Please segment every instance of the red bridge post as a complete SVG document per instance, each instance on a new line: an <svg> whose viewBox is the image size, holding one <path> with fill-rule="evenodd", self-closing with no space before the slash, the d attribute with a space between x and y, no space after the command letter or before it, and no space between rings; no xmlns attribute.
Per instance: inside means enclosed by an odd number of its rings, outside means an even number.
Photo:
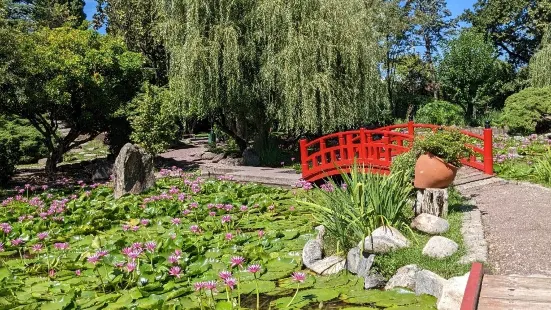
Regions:
<svg viewBox="0 0 551 310"><path fill-rule="evenodd" d="M489 121L485 121L484 138L484 173L487 174L491 175L494 173L493 170L493 134L491 126Z"/></svg>
<svg viewBox="0 0 551 310"><path fill-rule="evenodd" d="M412 120L411 119L408 123L408 135L410 135L414 136L415 132L414 125L414 121Z"/></svg>
<svg viewBox="0 0 551 310"><path fill-rule="evenodd" d="M308 151L306 146L307 142L307 140L305 139L301 139L300 142L300 148L301 164L301 168L303 172L306 172L308 169L307 159L308 155Z"/></svg>

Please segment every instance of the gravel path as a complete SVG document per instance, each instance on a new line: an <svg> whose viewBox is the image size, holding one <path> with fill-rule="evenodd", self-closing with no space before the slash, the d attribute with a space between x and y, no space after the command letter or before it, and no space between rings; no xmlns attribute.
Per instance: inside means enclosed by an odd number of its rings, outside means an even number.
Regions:
<svg viewBox="0 0 551 310"><path fill-rule="evenodd" d="M507 182L497 182L476 187L467 188L459 191L464 195L473 198L477 207L481 210L486 240L489 246L489 262L493 273L499 275L542 275L551 276L551 190L540 186L525 183Z"/></svg>

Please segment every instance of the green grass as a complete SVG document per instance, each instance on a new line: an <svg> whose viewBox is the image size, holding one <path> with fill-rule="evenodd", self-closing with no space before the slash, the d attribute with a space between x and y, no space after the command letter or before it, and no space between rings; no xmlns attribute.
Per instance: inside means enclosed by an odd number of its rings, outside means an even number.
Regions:
<svg viewBox="0 0 551 310"><path fill-rule="evenodd" d="M453 255L444 259L439 259L431 258L422 254L422 250L428 241L432 236L415 231L412 231L414 235L412 239L411 232L404 233L412 241L412 245L408 248L385 254L376 255L374 264L374 268L384 276L389 278L396 273L397 269L406 265L415 264L424 269L427 269L445 278L462 275L469 271L471 265L459 263L460 258L466 254L466 250L461 231L463 213L459 210L462 205L465 205L465 199L458 194L453 188L449 188L449 213L447 219L451 228L443 236L455 241L459 246L459 250Z"/></svg>

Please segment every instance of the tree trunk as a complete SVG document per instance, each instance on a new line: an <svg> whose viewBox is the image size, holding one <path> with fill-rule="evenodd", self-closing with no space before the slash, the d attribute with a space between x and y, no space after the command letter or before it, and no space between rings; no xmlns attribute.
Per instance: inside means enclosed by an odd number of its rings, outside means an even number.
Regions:
<svg viewBox="0 0 551 310"><path fill-rule="evenodd" d="M227 134L234 139L236 143L239 148L241 153L247 148L248 144L248 142L228 127L225 123L218 120L214 121L220 128L223 132Z"/></svg>
<svg viewBox="0 0 551 310"><path fill-rule="evenodd" d="M431 36L425 35L424 38L426 51L425 54L426 59L431 75L431 82L433 89L433 96L435 100L438 100L439 96L436 73L432 57L432 41L430 37Z"/></svg>
<svg viewBox="0 0 551 310"><path fill-rule="evenodd" d="M51 177L54 175L57 170L57 164L61 162L64 154L63 145L59 145L53 149L50 153L49 157L47 159L45 169L48 176Z"/></svg>
<svg viewBox="0 0 551 310"><path fill-rule="evenodd" d="M423 213L427 213L433 215L441 217L446 217L448 212L448 189L419 189L417 192L417 197L416 202L414 208L414 212L416 216Z"/></svg>

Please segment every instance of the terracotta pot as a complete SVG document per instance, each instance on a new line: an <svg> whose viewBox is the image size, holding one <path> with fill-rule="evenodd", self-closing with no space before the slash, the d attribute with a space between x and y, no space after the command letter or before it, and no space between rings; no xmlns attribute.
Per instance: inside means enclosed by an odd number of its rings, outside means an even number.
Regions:
<svg viewBox="0 0 551 310"><path fill-rule="evenodd" d="M429 153L420 156L417 160L415 170L414 186L421 189L428 188L447 188L452 183L455 178L458 168L452 165L446 163L440 158Z"/></svg>

